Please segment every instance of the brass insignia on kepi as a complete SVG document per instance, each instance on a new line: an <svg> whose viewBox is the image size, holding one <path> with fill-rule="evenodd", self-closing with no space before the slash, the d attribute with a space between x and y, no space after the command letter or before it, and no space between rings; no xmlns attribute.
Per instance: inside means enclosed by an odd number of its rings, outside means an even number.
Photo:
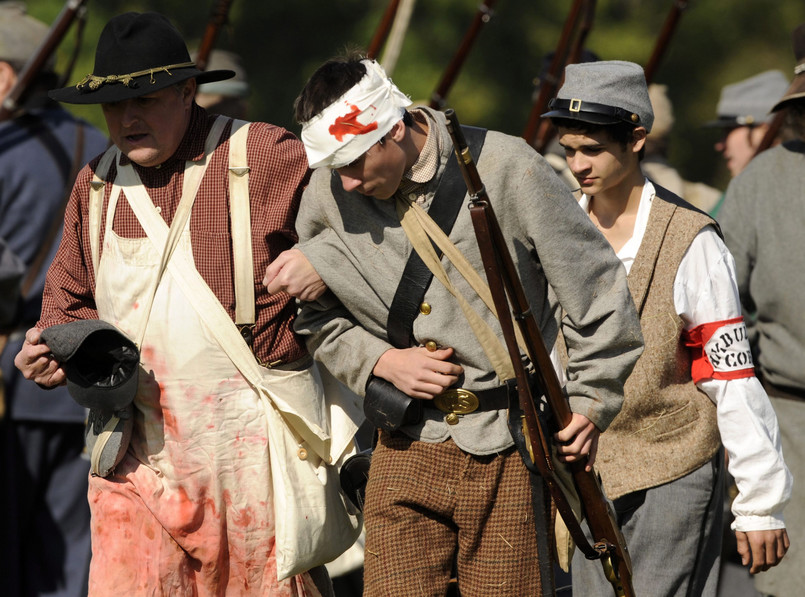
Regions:
<svg viewBox="0 0 805 597"><path fill-rule="evenodd" d="M479 399L473 392L458 388L460 389L449 389L442 393L434 397L434 403L437 408L443 412L457 414L468 414L474 412L479 406Z"/></svg>

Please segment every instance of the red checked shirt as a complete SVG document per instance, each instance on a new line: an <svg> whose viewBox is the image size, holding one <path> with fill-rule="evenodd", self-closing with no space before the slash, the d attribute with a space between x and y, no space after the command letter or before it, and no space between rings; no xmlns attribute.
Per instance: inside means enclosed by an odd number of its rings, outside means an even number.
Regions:
<svg viewBox="0 0 805 597"><path fill-rule="evenodd" d="M287 130L265 123L253 123L249 131L247 145L256 303L255 354L261 362L277 364L293 362L307 354L304 345L291 329L296 309L293 299L284 293L270 297L261 282L266 266L282 251L292 247L297 240L294 224L302 192L310 176L302 143ZM95 274L93 270L87 225L90 182L100 156L80 172L66 210L64 231L60 247L48 272L39 327L43 328L77 319L97 318L94 298ZM218 150L212 160L196 197L190 221L190 228L195 264L200 274L234 320L235 305L227 175L229 146L227 141ZM195 105L188 130L175 154L160 166L147 168L134 166L155 205L168 225L172 221L181 196L185 160L199 160L203 155L203 145L214 117ZM123 238L141 238L146 235L122 194L111 229ZM103 243L106 207L116 171L114 163L108 173L101 226L101 248ZM222 138L228 138L228 125Z"/></svg>

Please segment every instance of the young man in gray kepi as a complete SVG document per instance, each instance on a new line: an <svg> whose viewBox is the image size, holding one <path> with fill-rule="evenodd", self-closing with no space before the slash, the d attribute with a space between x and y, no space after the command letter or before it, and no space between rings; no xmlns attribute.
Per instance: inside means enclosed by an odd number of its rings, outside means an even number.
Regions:
<svg viewBox="0 0 805 597"><path fill-rule="evenodd" d="M626 384L624 407L600 439L597 466L607 495L612 500L632 558L634 587L637 595L716 595L721 539L725 446L739 493L733 503L738 550L753 574L780 562L789 545L781 513L791 493L791 476L783 461L777 421L764 390L755 376L736 286L733 259L722 241L718 225L706 215L643 176L639 163L654 118L642 67L621 60L567 66L563 85L545 115L553 120L569 166L584 193L579 203L610 244L628 272L629 286L641 319L646 348ZM577 553L572 562L574 595L604 595L611 590L599 566Z"/></svg>

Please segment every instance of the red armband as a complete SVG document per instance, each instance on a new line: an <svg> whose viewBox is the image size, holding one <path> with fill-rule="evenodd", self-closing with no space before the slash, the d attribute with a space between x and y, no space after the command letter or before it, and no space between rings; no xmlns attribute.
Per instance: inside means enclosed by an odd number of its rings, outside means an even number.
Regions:
<svg viewBox="0 0 805 597"><path fill-rule="evenodd" d="M694 382L710 379L730 380L755 376L753 361L745 324L742 317L722 321L703 324L683 333L682 337L686 346L691 349L692 357L691 374Z"/></svg>

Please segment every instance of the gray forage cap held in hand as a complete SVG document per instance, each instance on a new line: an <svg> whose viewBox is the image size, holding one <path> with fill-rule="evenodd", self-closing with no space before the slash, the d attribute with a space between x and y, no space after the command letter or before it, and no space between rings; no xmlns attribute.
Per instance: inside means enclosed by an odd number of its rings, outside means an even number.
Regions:
<svg viewBox="0 0 805 597"><path fill-rule="evenodd" d="M110 412L121 410L131 403L137 391L140 355L136 345L113 325L102 320L81 320L50 327L42 331L41 340L47 345L66 373L68 391L77 403L87 408Z"/></svg>

